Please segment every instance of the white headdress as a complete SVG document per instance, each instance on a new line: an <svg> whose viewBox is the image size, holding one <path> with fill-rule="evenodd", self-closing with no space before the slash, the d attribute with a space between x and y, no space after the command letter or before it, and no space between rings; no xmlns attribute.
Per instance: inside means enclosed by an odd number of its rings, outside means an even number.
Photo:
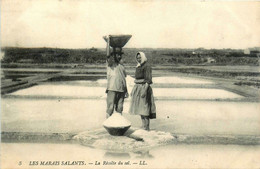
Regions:
<svg viewBox="0 0 260 169"><path fill-rule="evenodd" d="M144 53L142 52L138 52L136 55L137 67L142 66L140 65L144 63L148 60L147 59ZM141 62L140 64L137 60L137 57L138 53L141 57Z"/></svg>

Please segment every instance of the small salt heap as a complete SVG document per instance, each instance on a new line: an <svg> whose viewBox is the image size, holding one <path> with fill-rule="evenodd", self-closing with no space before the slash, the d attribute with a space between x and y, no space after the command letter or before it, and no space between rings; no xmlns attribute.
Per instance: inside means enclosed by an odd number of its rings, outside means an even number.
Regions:
<svg viewBox="0 0 260 169"><path fill-rule="evenodd" d="M109 134L117 136L121 136L124 135L125 132L130 128L131 124L130 122L119 113L113 113L112 116L109 117L103 124L104 128L108 131Z"/></svg>

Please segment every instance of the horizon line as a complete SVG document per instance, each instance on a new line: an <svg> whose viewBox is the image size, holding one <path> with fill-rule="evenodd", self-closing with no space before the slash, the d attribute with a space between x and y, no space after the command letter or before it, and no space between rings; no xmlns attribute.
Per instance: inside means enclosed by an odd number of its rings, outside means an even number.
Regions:
<svg viewBox="0 0 260 169"><path fill-rule="evenodd" d="M224 48L210 48L202 47L190 48L174 47L168 48L170 47L123 47L123 49L202 49L209 50L216 49L218 50L225 49L242 50L256 48L260 48L260 46L253 46L255 47L238 48L229 48L231 47ZM0 50L1 49L8 48L16 48L33 49L42 48L59 49L76 49L74 50L81 49L90 49L94 48L99 49L106 49L106 47L94 47L78 48L72 48L56 47L29 47L13 46L1 46Z"/></svg>

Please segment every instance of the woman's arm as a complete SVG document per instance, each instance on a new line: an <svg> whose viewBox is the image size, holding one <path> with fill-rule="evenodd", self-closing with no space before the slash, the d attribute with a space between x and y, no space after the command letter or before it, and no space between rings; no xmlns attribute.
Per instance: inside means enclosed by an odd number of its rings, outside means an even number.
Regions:
<svg viewBox="0 0 260 169"><path fill-rule="evenodd" d="M144 70L144 74L145 86L142 94L141 97L145 97L147 93L148 87L149 89L150 84L152 84L152 70L150 66L148 65L147 65Z"/></svg>
<svg viewBox="0 0 260 169"><path fill-rule="evenodd" d="M143 91L141 95L142 98L146 97L147 93L147 92L149 85L148 83L145 83L145 86Z"/></svg>

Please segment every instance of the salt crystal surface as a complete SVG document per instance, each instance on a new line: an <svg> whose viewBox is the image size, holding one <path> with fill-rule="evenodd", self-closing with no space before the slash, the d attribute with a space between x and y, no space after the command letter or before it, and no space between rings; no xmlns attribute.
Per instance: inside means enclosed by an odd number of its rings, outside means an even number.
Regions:
<svg viewBox="0 0 260 169"><path fill-rule="evenodd" d="M109 117L103 124L104 126L109 127L126 127L131 125L131 123L119 113L113 113L112 116Z"/></svg>
<svg viewBox="0 0 260 169"><path fill-rule="evenodd" d="M104 130L93 131L89 133L90 132L85 132L81 133L76 136L73 138L81 142L81 144L86 145L91 145L91 146L96 148L115 151L126 152L140 150L149 148L160 145L165 145L167 144L176 142L176 138L173 137L170 133L161 131L148 131L150 132L140 129L134 129L133 133L131 132L125 135L127 137L117 137L109 135ZM92 137L95 136L97 137ZM141 139L142 141L139 140Z"/></svg>
<svg viewBox="0 0 260 169"><path fill-rule="evenodd" d="M165 76L163 77L155 77L154 76L153 81L156 85L156 83L171 84L211 84L214 82L207 80L194 78L188 77L179 77L171 76L165 77Z"/></svg>
<svg viewBox="0 0 260 169"><path fill-rule="evenodd" d="M137 138L142 138L144 142L148 143L149 145L154 146L160 144L164 144L173 141L175 139L169 132L157 131L148 131L140 129L139 129L135 131L130 135L130 137Z"/></svg>

